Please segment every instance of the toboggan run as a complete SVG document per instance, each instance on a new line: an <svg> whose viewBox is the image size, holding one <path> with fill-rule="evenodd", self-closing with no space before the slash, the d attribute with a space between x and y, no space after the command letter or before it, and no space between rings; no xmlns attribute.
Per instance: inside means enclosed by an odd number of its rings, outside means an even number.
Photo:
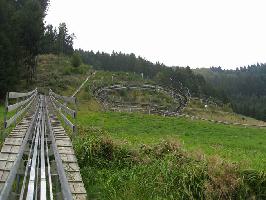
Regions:
<svg viewBox="0 0 266 200"><path fill-rule="evenodd" d="M0 155L0 200L15 199L21 200L42 199L40 200L50 199L85 200L87 197L77 161L72 145L71 139L67 134L60 121L62 121L73 130L73 137L76 131L75 126L66 116L66 114L72 118L76 118L76 111L67 105L76 104L76 98L61 96L50 90L49 96L39 95L37 89L27 93L19 93L11 92L7 94L6 105L5 128L14 126L13 130L6 136L2 135L4 141ZM19 99L12 105L8 105L9 99ZM8 119L7 115L16 112Z"/></svg>

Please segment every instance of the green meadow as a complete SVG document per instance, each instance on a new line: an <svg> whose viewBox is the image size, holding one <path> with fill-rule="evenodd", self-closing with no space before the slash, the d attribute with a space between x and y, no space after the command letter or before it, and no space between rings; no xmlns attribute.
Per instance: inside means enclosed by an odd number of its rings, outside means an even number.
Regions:
<svg viewBox="0 0 266 200"><path fill-rule="evenodd" d="M100 112L84 112L80 111L79 116L78 123L83 126L91 126L98 127L109 132L111 137L123 144L133 148L137 148L144 144L150 145L158 143L164 140L178 140L188 150L202 151L204 153L208 155L217 155L227 160L240 163L245 168L262 169L266 169L266 129L252 128L248 128L237 126L222 125L198 120L192 120L183 118L165 117L153 115L130 113Z"/></svg>
<svg viewBox="0 0 266 200"><path fill-rule="evenodd" d="M215 124L213 123L182 118L166 117L136 113L94 112L80 109L78 116L79 134L74 140L74 146L81 170L84 183L90 198L95 199L191 199L266 199L266 177L265 173L266 165L266 147L266 129L248 128Z"/></svg>

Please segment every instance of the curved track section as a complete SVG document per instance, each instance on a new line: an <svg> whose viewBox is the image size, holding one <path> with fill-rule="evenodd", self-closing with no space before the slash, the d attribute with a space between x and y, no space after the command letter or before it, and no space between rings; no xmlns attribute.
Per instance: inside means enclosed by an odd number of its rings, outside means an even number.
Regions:
<svg viewBox="0 0 266 200"><path fill-rule="evenodd" d="M163 115L174 116L179 115L182 110L186 107L191 97L188 89L183 87L179 90L174 89L170 89L157 85L146 84L140 85L125 85L118 84L110 86L101 87L94 90L93 93L97 100L103 104L106 109L117 111L141 111L151 113L155 113ZM113 101L108 98L111 92L117 91L121 91L124 90L138 90L159 93L163 94L172 98L174 103L179 105L170 111L167 107L160 106L155 104L143 104L131 102L129 103L125 103L121 101Z"/></svg>

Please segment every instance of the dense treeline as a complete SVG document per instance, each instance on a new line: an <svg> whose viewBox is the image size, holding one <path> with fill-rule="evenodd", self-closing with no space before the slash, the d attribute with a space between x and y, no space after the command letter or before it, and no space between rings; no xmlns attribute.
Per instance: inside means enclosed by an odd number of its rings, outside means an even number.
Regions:
<svg viewBox="0 0 266 200"><path fill-rule="evenodd" d="M266 64L258 64L245 67L238 68L235 70L222 70L221 67L208 69L202 69L196 70L200 73L205 77L207 81L215 87L215 88L224 90L230 99L234 111L239 113L257 118L257 119L266 120L266 108L265 104L266 100Z"/></svg>
<svg viewBox="0 0 266 200"><path fill-rule="evenodd" d="M213 96L226 101L227 99L222 92L217 91L207 84L203 77L203 76L192 73L194 72L188 67L185 68L181 67L168 67L161 63L157 62L155 64L141 57L138 57L133 54L126 54L113 52L112 54L101 52L94 53L93 51L84 51L80 49L76 51L81 55L84 63L92 65L97 69L112 71L121 71L132 72L142 74L147 78L155 80L160 84L176 88L180 88L180 83L189 88L192 95L197 96Z"/></svg>
<svg viewBox="0 0 266 200"><path fill-rule="evenodd" d="M49 0L16 0L18 1L10 0L0 0L0 89L0 98L2 100L7 91L16 90L18 89L18 85L23 81L29 86L35 76L37 61L37 55L41 53L72 54L73 52L73 42L74 36L73 34L69 34L65 23L61 23L58 28L58 30L51 25L45 27L44 22L44 18L46 15L47 8L49 4Z"/></svg>
<svg viewBox="0 0 266 200"><path fill-rule="evenodd" d="M10 0L0 0L0 89L0 99L4 95L7 90L12 90L20 79L24 79L29 82L33 77L36 67L36 57L39 52L38 47L44 27L43 21L47 7L49 3L49 0L16 0L18 1Z"/></svg>
<svg viewBox="0 0 266 200"><path fill-rule="evenodd" d="M75 37L74 33L70 34L69 33L68 29L65 23L60 23L58 28L51 26L53 25L48 25L45 27L45 31L42 37L40 47L40 53L43 54L51 53L56 54L62 54L69 55L73 54L74 51L73 46L73 41Z"/></svg>

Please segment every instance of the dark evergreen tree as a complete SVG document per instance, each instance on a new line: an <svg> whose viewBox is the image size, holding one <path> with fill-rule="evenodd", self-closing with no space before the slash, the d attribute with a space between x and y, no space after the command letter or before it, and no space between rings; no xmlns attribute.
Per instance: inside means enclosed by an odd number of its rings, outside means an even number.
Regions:
<svg viewBox="0 0 266 200"><path fill-rule="evenodd" d="M55 29L52 25L48 25L45 27L45 31L43 36L42 37L41 42L40 53L44 54L51 53L56 54L58 52L57 49L57 41L56 43L57 37L57 32L56 27Z"/></svg>
<svg viewBox="0 0 266 200"><path fill-rule="evenodd" d="M53 27L52 25L46 25L45 29L43 37L42 35L40 52L44 54L50 54L48 53L59 54L72 55L74 51L73 47L73 43L75 36L72 32L70 35L67 27L65 23L60 23L58 29Z"/></svg>
<svg viewBox="0 0 266 200"><path fill-rule="evenodd" d="M57 41L58 51L59 54L64 54L69 55L73 54L73 46L74 34L69 34L68 29L65 23L60 23L58 29L58 33L56 41Z"/></svg>
<svg viewBox="0 0 266 200"><path fill-rule="evenodd" d="M223 90L222 96L226 95L230 99L228 99L232 104L233 109L235 112L250 116L262 120L266 120L266 109L265 105L266 99L266 64L261 64L257 63L256 65L252 65L238 68L235 70L223 70L219 67L220 68L211 68L206 74L206 70L199 69L198 72L204 76L208 83L218 90Z"/></svg>
<svg viewBox="0 0 266 200"><path fill-rule="evenodd" d="M49 1L45 0L38 0L34 1L30 0L19 0L15 1L5 0L0 0L0 89L0 97L2 99L7 90L13 90L16 84L23 79L30 81L32 78L36 68L35 58L39 51L39 44L43 29L43 20Z"/></svg>

